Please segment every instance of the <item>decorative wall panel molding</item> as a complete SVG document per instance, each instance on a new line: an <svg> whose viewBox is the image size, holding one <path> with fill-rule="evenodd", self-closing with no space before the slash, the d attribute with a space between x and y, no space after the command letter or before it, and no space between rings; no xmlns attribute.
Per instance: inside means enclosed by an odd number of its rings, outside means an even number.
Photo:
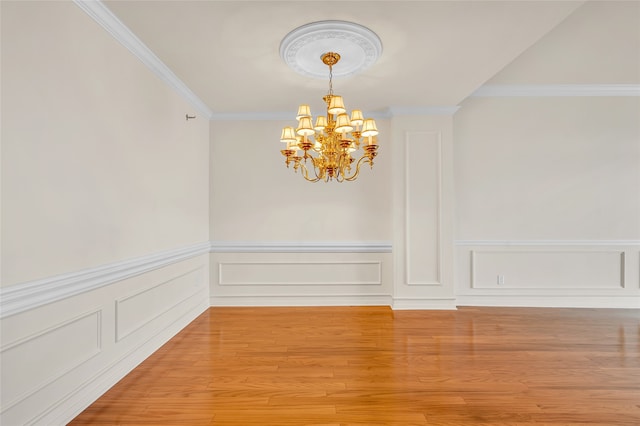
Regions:
<svg viewBox="0 0 640 426"><path fill-rule="evenodd" d="M338 285L382 285L381 261L275 261L242 261L230 262L226 261L218 263L218 283L223 286L230 285L259 285L315 286Z"/></svg>
<svg viewBox="0 0 640 426"><path fill-rule="evenodd" d="M603 289L614 290L624 288L625 253L618 251L582 251L568 250L562 251L488 250L479 251L471 250L471 288L478 289L580 289L588 290Z"/></svg>
<svg viewBox="0 0 640 426"><path fill-rule="evenodd" d="M299 306L390 305L393 288L392 253L342 252L225 252L221 253L215 252L210 255L210 300L211 306Z"/></svg>
<svg viewBox="0 0 640 426"><path fill-rule="evenodd" d="M210 248L209 241L189 246L152 254L83 270L0 288L0 319L41 306L71 297L144 273L209 252Z"/></svg>
<svg viewBox="0 0 640 426"><path fill-rule="evenodd" d="M442 166L442 149L441 134L437 132L408 132L405 141L405 161L404 204L405 224L404 233L406 281L408 285L441 285L441 268L442 250L441 246Z"/></svg>
<svg viewBox="0 0 640 426"><path fill-rule="evenodd" d="M146 326L151 322L172 310L201 291L201 284L208 281L203 267L201 266L171 279L140 290L132 294L116 299L115 303L116 341L123 339Z"/></svg>
<svg viewBox="0 0 640 426"><path fill-rule="evenodd" d="M182 82L122 21L121 21L100 1L74 0L75 4L79 7L100 25L119 42L130 51L139 59L155 74L169 86L173 89L195 108L209 118L214 114L209 107Z"/></svg>
<svg viewBox="0 0 640 426"><path fill-rule="evenodd" d="M1 395L1 402L2 412L6 411L21 401L46 387L99 353L102 347L102 310L98 309L73 318L11 343L3 345L0 351L3 365L2 378L3 384L11 383L11 386L4 386ZM28 376L22 372L29 370Z"/></svg>
<svg viewBox="0 0 640 426"><path fill-rule="evenodd" d="M211 253L389 253L393 250L391 242L385 241L342 242L338 241L326 242L277 242L257 241L251 242L237 241L239 242L211 241Z"/></svg>
<svg viewBox="0 0 640 426"><path fill-rule="evenodd" d="M636 84L588 84L584 85L576 84L560 84L556 85L484 85L474 92L470 97L580 97L585 96L589 97L606 96L640 96L640 85Z"/></svg>
<svg viewBox="0 0 640 426"><path fill-rule="evenodd" d="M598 308L640 308L640 241L636 240L457 240L456 245L457 305L494 306L569 307Z"/></svg>
<svg viewBox="0 0 640 426"><path fill-rule="evenodd" d="M3 334L2 361L2 402L0 410L0 424L65 424L209 307L208 242L204 256L189 258L112 283L106 289L104 286L32 309L14 314L2 319ZM95 307L87 313L87 307Z"/></svg>

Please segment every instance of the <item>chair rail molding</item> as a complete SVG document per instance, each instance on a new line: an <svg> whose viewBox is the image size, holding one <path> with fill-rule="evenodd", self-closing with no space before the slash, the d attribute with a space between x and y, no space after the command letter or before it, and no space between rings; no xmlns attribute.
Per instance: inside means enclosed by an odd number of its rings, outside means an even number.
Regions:
<svg viewBox="0 0 640 426"><path fill-rule="evenodd" d="M389 241L339 241L315 242L302 241L298 242L275 241L212 241L210 248L211 253L392 253L392 243Z"/></svg>
<svg viewBox="0 0 640 426"><path fill-rule="evenodd" d="M103 265L78 271L12 285L7 287L0 288L0 319L89 291L184 260L208 253L210 248L210 242L204 242L152 254L144 256Z"/></svg>

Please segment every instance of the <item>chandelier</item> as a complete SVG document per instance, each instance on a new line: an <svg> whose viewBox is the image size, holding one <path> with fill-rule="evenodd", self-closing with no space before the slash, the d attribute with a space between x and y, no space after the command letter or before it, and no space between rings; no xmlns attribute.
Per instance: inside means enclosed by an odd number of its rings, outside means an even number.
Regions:
<svg viewBox="0 0 640 426"><path fill-rule="evenodd" d="M309 105L304 104L299 106L296 118L298 122L297 127L283 127L280 141L287 146L281 151L288 169L293 162L293 169L297 173L298 169L307 181L316 182L322 180L326 182L334 179L339 182L355 180L359 174L361 165L367 163L373 168L373 161L378 149L377 140L378 131L374 119L364 118L361 110L353 109L349 118L342 97L333 93L332 81L333 75L332 68L340 59L340 54L333 52L326 52L321 57L322 62L329 67L329 92L323 99L327 106L326 115L318 115L314 126ZM354 156L361 155L357 162Z"/></svg>

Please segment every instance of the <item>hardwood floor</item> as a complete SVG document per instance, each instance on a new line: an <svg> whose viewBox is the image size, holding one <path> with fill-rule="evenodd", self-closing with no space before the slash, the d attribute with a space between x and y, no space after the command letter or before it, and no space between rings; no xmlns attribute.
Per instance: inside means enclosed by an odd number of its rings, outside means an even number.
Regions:
<svg viewBox="0 0 640 426"><path fill-rule="evenodd" d="M532 424L565 425L640 425L640 311L628 310L509 308L461 308L457 311L393 311L386 307L353 307L297 308L212 308L208 310L76 418L70 425L104 424L213 425L520 425Z"/></svg>

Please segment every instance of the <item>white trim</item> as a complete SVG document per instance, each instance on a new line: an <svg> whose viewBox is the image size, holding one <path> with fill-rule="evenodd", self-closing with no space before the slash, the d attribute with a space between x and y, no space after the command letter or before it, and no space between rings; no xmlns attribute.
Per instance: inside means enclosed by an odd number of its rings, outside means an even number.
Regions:
<svg viewBox="0 0 640 426"><path fill-rule="evenodd" d="M420 116L429 115L453 115L459 110L460 106L433 106L429 107L421 106L412 107L394 106L382 111L364 111L364 116L376 119L390 119L399 116L405 116L416 115ZM295 120L295 111L284 111L264 112L254 111L256 112L218 113L212 113L209 118L213 121L276 121L290 121Z"/></svg>
<svg viewBox="0 0 640 426"><path fill-rule="evenodd" d="M184 260L200 255L208 253L210 248L209 241L189 246L165 251L144 256L99 266L75 272L63 274L0 288L0 319L89 291Z"/></svg>
<svg viewBox="0 0 640 426"><path fill-rule="evenodd" d="M640 298L636 295L592 295L560 294L548 295L550 294L534 295L530 294L524 295L479 295L457 294L457 306L493 306L506 307L569 308L595 308L632 309L640 309Z"/></svg>
<svg viewBox="0 0 640 426"><path fill-rule="evenodd" d="M416 106L412 107L392 106L387 109L383 115L384 118L390 118L398 116L419 115L454 115L459 110L460 106Z"/></svg>
<svg viewBox="0 0 640 426"><path fill-rule="evenodd" d="M403 231L405 260L404 263L406 282L407 285L412 285L442 286L442 177L442 132L424 131L416 132L405 132L404 149L405 158L404 162L405 166L404 180L404 211L405 215L404 222L405 226ZM421 134L435 135L437 140L437 155L436 162L437 166L436 183L436 226L437 226L435 242L437 247L436 260L436 280L419 282L412 280L411 273L411 257L409 248L410 246L412 233L410 229L411 223L411 210L409 206L412 179L410 179L410 135ZM419 143L424 143L424 140L420 140Z"/></svg>
<svg viewBox="0 0 640 426"><path fill-rule="evenodd" d="M79 7L100 25L118 41L135 55L139 59L155 74L172 88L195 108L209 118L213 115L211 109L195 94L190 90L188 86L173 73L140 39L99 0L74 0L75 4Z"/></svg>
<svg viewBox="0 0 640 426"><path fill-rule="evenodd" d="M273 112L258 112L218 113L214 113L209 117L213 121L289 121L295 121L295 111L275 111Z"/></svg>
<svg viewBox="0 0 640 426"><path fill-rule="evenodd" d="M439 298L430 298L408 297L394 297L392 308L394 310L456 310L456 297L449 298L447 297Z"/></svg>
<svg viewBox="0 0 640 426"><path fill-rule="evenodd" d="M213 307L222 307L226 306L245 307L278 306L283 307L312 306L390 306L392 301L391 295L387 294L344 294L322 295L304 295L289 294L285 295L258 295L234 296L214 295L210 297L210 305Z"/></svg>
<svg viewBox="0 0 640 426"><path fill-rule="evenodd" d="M640 246L640 240L456 240L454 242L455 246Z"/></svg>
<svg viewBox="0 0 640 426"><path fill-rule="evenodd" d="M213 253L318 253L390 253L392 250L392 243L384 241L358 242L270 242L259 241L251 242L237 241L239 242L212 241L210 251Z"/></svg>
<svg viewBox="0 0 640 426"><path fill-rule="evenodd" d="M469 96L472 97L579 97L586 96L590 97L607 96L640 96L640 84L571 84L537 85L486 85L482 86Z"/></svg>

